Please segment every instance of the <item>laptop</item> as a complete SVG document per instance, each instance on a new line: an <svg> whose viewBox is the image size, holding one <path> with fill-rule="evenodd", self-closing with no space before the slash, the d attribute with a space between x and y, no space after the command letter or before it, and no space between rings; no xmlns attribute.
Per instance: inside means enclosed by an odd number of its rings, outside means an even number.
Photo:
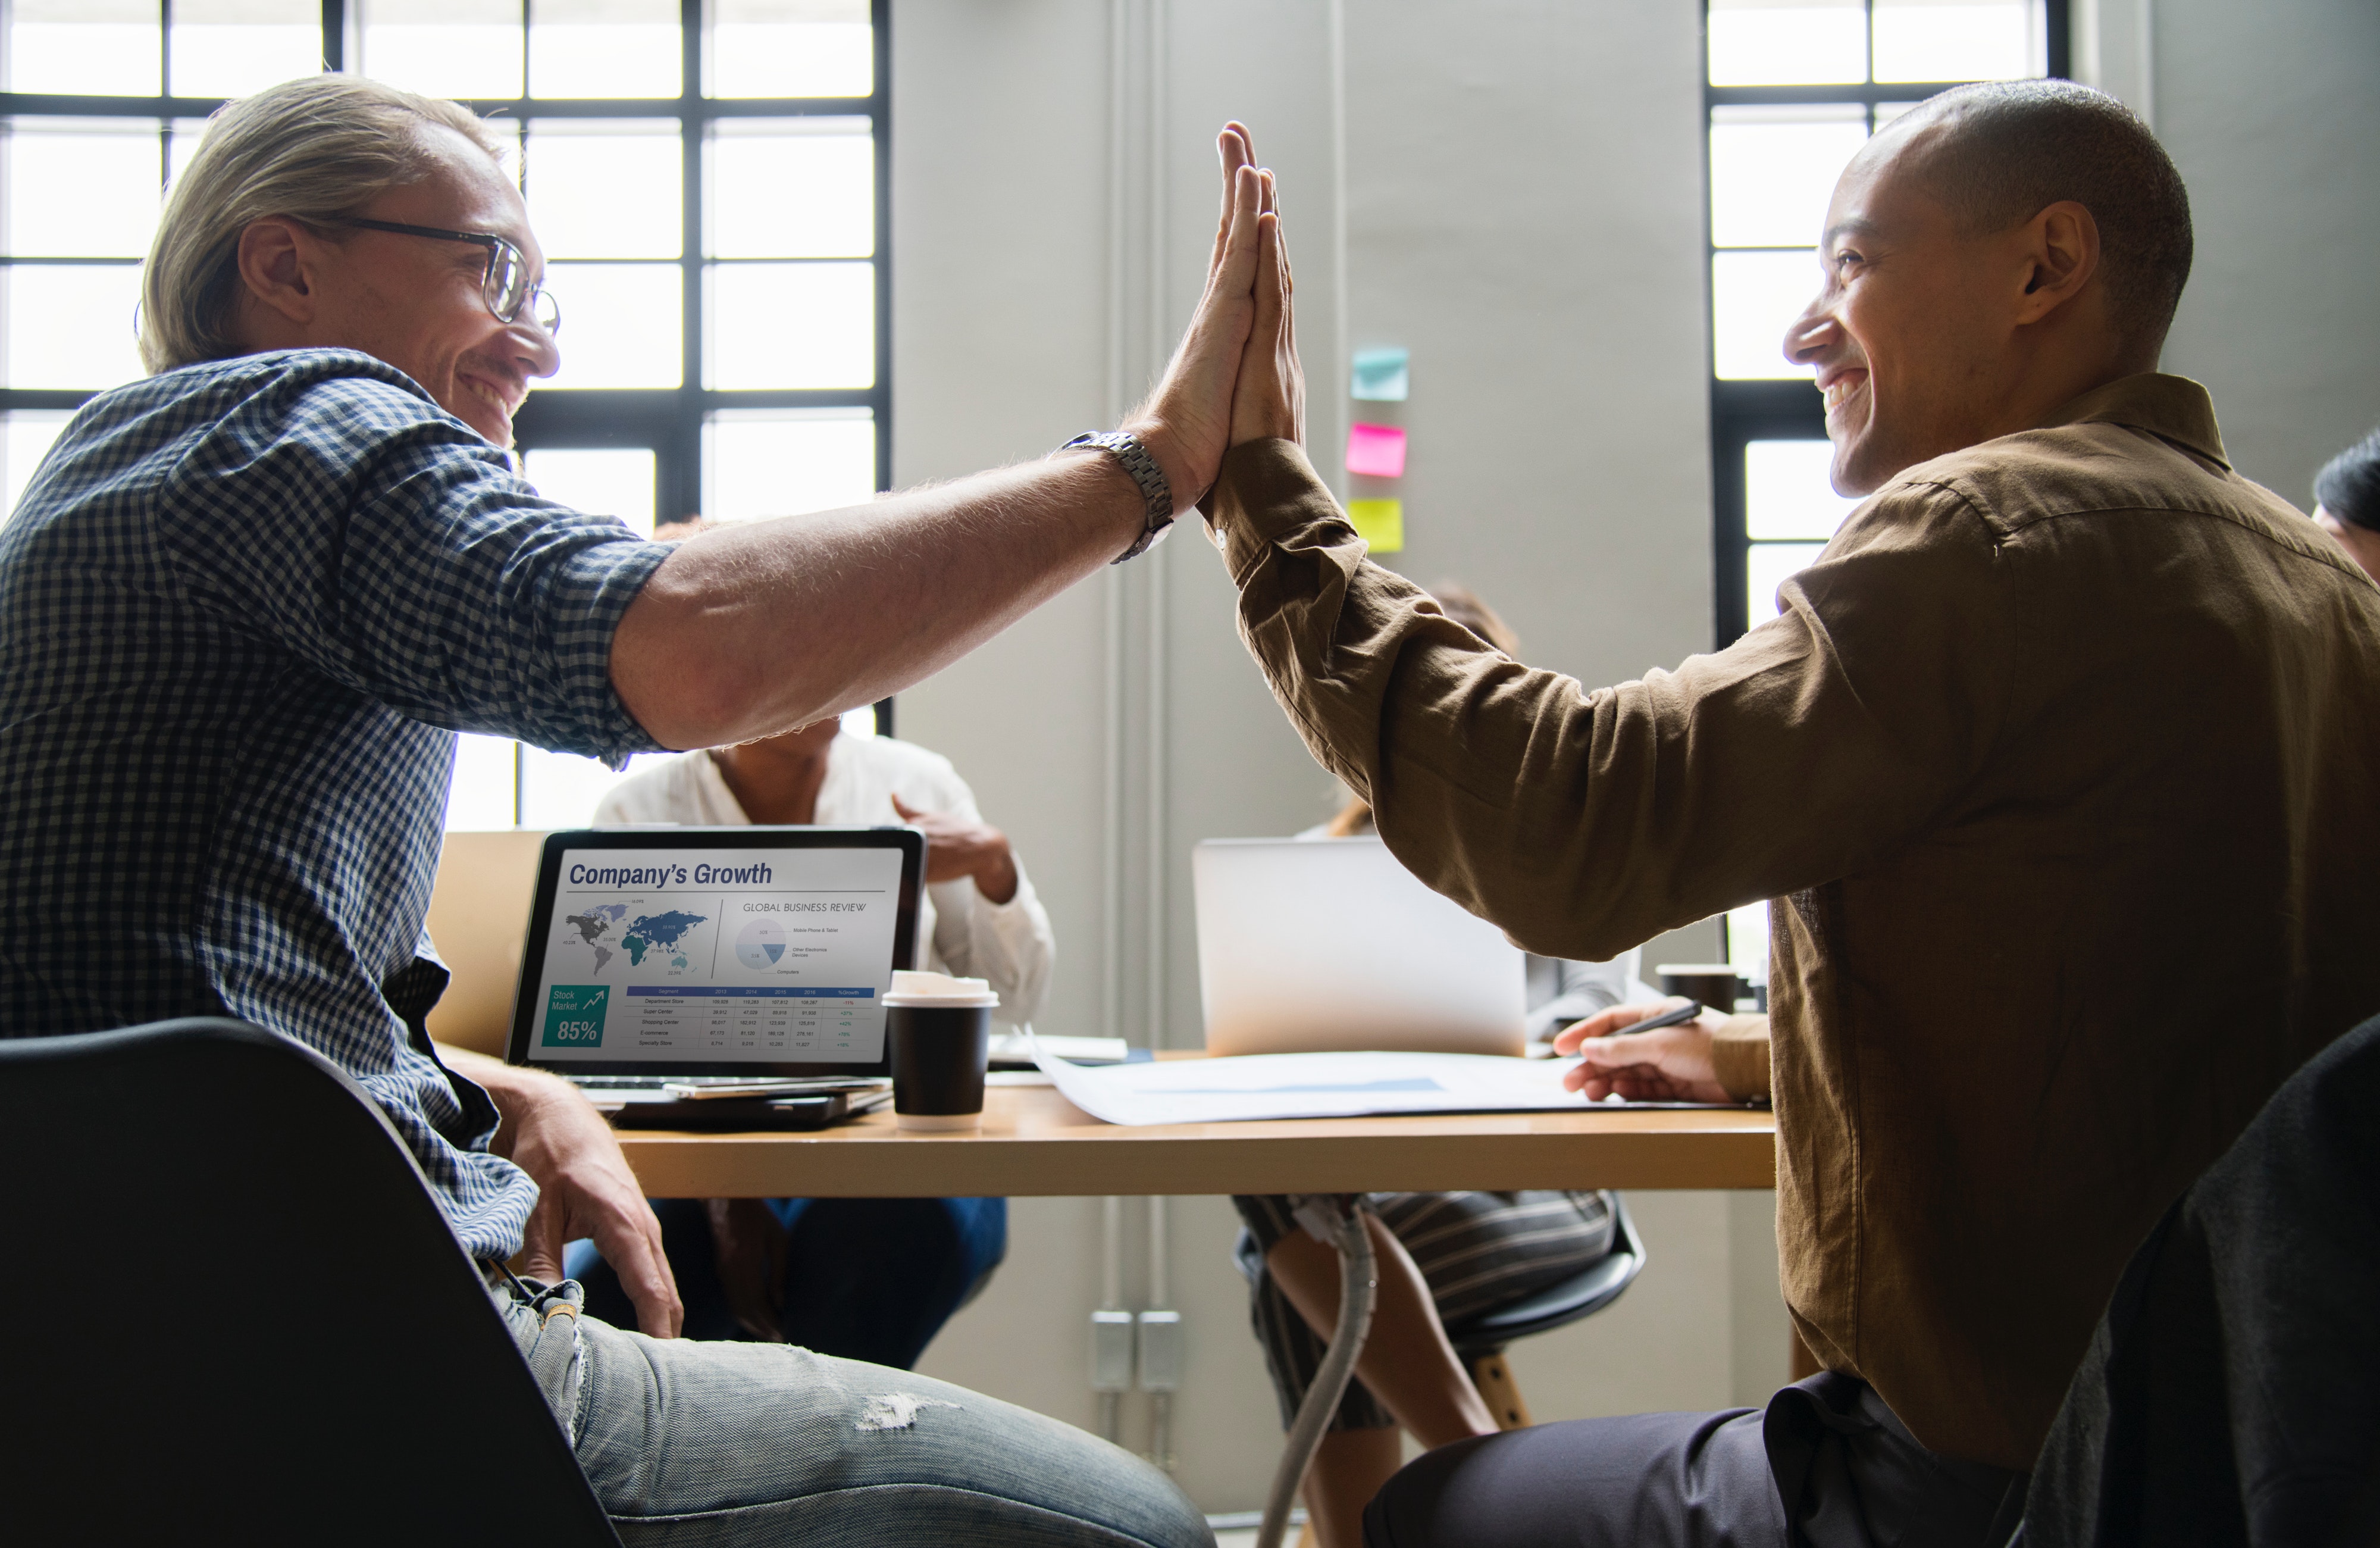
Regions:
<svg viewBox="0 0 2380 1548"><path fill-rule="evenodd" d="M1203 841L1193 852L1193 873L1200 979L1208 1054L1220 1055L1357 1050L1524 1054L1525 1044L1524 956L1498 929L1419 883L1376 837L1310 840L1236 839Z"/></svg>
<svg viewBox="0 0 2380 1548"><path fill-rule="evenodd" d="M561 831L544 838L506 1050L507 1063L547 1070L573 1081L601 1105L687 1102L706 1097L840 1096L833 1115L848 1115L890 1091L883 997L894 970L913 967L925 847L923 834L907 827L842 828L751 826Z"/></svg>

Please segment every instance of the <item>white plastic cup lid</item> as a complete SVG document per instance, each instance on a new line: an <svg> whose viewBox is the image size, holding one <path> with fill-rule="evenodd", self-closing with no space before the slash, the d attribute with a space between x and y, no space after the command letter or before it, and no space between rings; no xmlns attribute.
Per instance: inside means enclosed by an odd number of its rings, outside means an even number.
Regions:
<svg viewBox="0 0 2380 1548"><path fill-rule="evenodd" d="M971 1008L979 1006L997 1007L1001 1001L986 979L955 977L937 972L918 970L894 970L891 988L881 1001L886 1006Z"/></svg>

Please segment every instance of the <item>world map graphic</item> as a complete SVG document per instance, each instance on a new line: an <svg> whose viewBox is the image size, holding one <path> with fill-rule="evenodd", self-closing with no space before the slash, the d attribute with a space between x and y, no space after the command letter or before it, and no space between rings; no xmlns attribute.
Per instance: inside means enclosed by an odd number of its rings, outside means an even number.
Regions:
<svg viewBox="0 0 2380 1548"><path fill-rule="evenodd" d="M677 910L632 915L631 904L601 904L564 917L564 924L578 943L592 949L594 972L600 973L616 954L603 943L617 931L617 945L627 952L631 966L641 966L648 952L657 947L670 954L681 953L687 932L710 920L708 916ZM671 965L680 969L688 966L684 955L672 955Z"/></svg>

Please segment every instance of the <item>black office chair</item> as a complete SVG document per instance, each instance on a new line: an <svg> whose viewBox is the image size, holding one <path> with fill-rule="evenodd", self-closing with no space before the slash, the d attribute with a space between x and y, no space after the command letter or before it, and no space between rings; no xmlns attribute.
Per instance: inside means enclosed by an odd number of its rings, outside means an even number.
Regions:
<svg viewBox="0 0 2380 1548"><path fill-rule="evenodd" d="M233 1020L187 1019L104 1033L0 1041L0 1503L6 1536L26 1542L219 1542L409 1543L504 1541L615 1546L618 1542L486 1291L397 1138L364 1091L325 1060L291 1041Z"/></svg>
<svg viewBox="0 0 2380 1548"><path fill-rule="evenodd" d="M2276 1548L2380 1542L2380 1411L2370 1396L2380 1357L2380 1017L2345 1034L2285 1081L2233 1145L2179 1199L2135 1253L2112 1296L2036 1463L2017 1542L2030 1548Z"/></svg>
<svg viewBox="0 0 2380 1548"><path fill-rule="evenodd" d="M1573 1276L1515 1302L1488 1309L1445 1329L1501 1429L1518 1429L1532 1423L1524 1400L1503 1356L1509 1343L1557 1329L1602 1310L1615 1301L1643 1270L1647 1255L1621 1194L1612 1194L1614 1232L1611 1251ZM1262 1257L1253 1234L1243 1227L1233 1246L1234 1264L1253 1285L1262 1271Z"/></svg>

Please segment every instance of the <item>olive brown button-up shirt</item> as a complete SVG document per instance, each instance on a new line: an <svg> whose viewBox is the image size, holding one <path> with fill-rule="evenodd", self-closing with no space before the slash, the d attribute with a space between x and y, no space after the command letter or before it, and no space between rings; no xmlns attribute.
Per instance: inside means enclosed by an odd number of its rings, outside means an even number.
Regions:
<svg viewBox="0 0 2380 1548"><path fill-rule="evenodd" d="M1911 468L1857 507L1818 559L1781 589L1782 614L1722 652L1599 690L1509 660L1444 616L1421 591L1375 565L1294 444L1265 440L1233 449L1208 506L1240 598L1243 636L1314 755L1373 804L1384 841L1416 874L1542 955L1595 960L1750 900L1773 899L1770 1036L1738 1022L1720 1049L1721 1076L1747 1095L1774 1087L1784 1296L1803 1337L1828 1366L1866 1378L1928 1447L2009 1469L2028 1469L2122 1265L2150 1225L2303 1059L2380 1006L2380 592L2310 520L2228 468L2206 393L2185 379L2143 374L2097 388L2042 426Z"/></svg>

